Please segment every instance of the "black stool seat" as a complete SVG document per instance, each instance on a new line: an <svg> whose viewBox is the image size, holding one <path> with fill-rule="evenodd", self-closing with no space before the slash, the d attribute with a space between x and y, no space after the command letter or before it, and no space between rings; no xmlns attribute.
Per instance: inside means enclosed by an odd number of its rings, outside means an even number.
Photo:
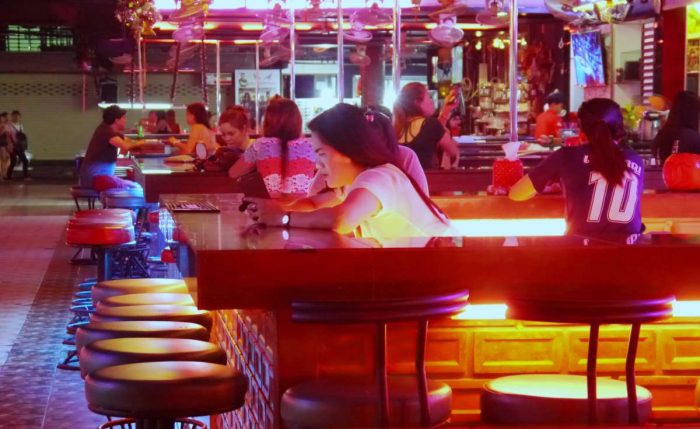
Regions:
<svg viewBox="0 0 700 429"><path fill-rule="evenodd" d="M134 279L123 279L102 281L93 286L92 291L93 301L96 303L108 297L122 295L142 293L153 293L157 292L170 293L188 293L187 287L182 279L139 278Z"/></svg>
<svg viewBox="0 0 700 429"><path fill-rule="evenodd" d="M586 376L552 374L528 374L503 377L487 382L481 395L481 421L518 425L585 425L588 421L588 409L587 380ZM628 408L627 385L622 381L602 377L597 379L597 415L598 423L623 425L628 423ZM636 385L638 417L640 422L646 422L651 415L652 403L652 394L646 389Z"/></svg>
<svg viewBox="0 0 700 429"><path fill-rule="evenodd" d="M139 305L135 306L109 307L104 307L94 313L91 318L91 322L128 321L145 321L152 320L189 322L198 324L210 331L212 324L212 316L208 311L200 310L193 306L161 305Z"/></svg>
<svg viewBox="0 0 700 429"><path fill-rule="evenodd" d="M145 207L147 204L144 197L143 190L136 188L131 188L127 189L112 189L102 192L100 196L103 205L108 208L117 208L132 209L136 210Z"/></svg>
<svg viewBox="0 0 700 429"><path fill-rule="evenodd" d="M488 382L482 391L481 405L482 421L494 424L577 424L618 423L627 422L631 424L644 423L651 413L651 395L649 391L636 385L634 367L640 333L641 324L665 319L672 315L673 295L648 299L582 299L574 297L570 300L528 299L512 299L507 302L508 308L507 317L512 319L561 323L580 323L590 325L590 332L586 376L560 375L523 375L504 377ZM631 329L625 368L625 382L596 377L597 356L600 324L631 324Z"/></svg>
<svg viewBox="0 0 700 429"><path fill-rule="evenodd" d="M226 353L216 344L206 341L176 338L116 338L95 341L82 348L79 355L81 374L84 378L88 374L105 367L133 363L163 361L195 361L215 363L225 365L227 361Z"/></svg>
<svg viewBox="0 0 700 429"><path fill-rule="evenodd" d="M70 191L72 198L99 198L100 194L98 191L92 188L79 186L71 186Z"/></svg>
<svg viewBox="0 0 700 429"><path fill-rule="evenodd" d="M158 362L138 363L114 366L101 369L88 375L85 380L85 393L89 408L96 413L113 416L120 416L144 419L173 419L185 417L219 414L237 409L243 405L248 383L246 377L231 367L205 362L176 362Z"/></svg>
<svg viewBox="0 0 700 429"><path fill-rule="evenodd" d="M373 379L340 378L338 379L317 379L297 384L284 393L281 404L282 416L286 427L291 429L298 428L363 427L373 427L380 419L380 408L376 405L380 402L378 385ZM418 394L418 385L415 377L406 377L390 376L388 380L389 400L389 411L392 427L417 427L421 425L421 406ZM451 411L451 388L443 383L429 380L427 385L430 426L441 424L449 419Z"/></svg>
<svg viewBox="0 0 700 429"><path fill-rule="evenodd" d="M320 429L332 427L384 427L407 426L433 427L447 423L451 412L452 391L448 385L427 379L425 364L428 322L433 319L453 316L464 310L468 302L469 292L464 290L447 294L430 296L333 302L329 301L298 301L292 303L292 321L304 323L348 324L374 324L376 329L375 368L376 375L373 379L340 377L332 379L311 380L291 387L284 393L280 408L284 425L291 428ZM415 372L413 376L397 377L388 375L387 360L387 324L397 322L417 322Z"/></svg>
<svg viewBox="0 0 700 429"><path fill-rule="evenodd" d="M136 294L131 294L108 297L101 300L96 307L98 310L103 307L113 307L135 305L184 305L193 306L194 302L191 296L185 293L140 293Z"/></svg>
<svg viewBox="0 0 700 429"><path fill-rule="evenodd" d="M75 341L78 352L82 347L95 341L114 338L120 338L137 337L142 338L146 337L167 338L186 338L196 340L207 341L209 338L209 333L206 328L198 324L194 323L170 321L132 321L98 322L92 321L92 322L77 329Z"/></svg>

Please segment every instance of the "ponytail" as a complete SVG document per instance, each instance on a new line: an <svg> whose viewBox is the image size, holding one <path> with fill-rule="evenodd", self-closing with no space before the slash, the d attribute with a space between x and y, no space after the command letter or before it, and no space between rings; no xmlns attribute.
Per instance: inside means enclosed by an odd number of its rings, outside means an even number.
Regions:
<svg viewBox="0 0 700 429"><path fill-rule="evenodd" d="M625 135L622 115L618 104L608 99L596 98L583 103L579 111L579 118L582 130L588 138L590 145L590 162L591 170L599 172L610 184L614 186L622 184L625 174L628 170L623 151L618 145Z"/></svg>
<svg viewBox="0 0 700 429"><path fill-rule="evenodd" d="M627 168L623 152L617 145L609 128L604 121L598 120L594 126L593 135L589 137L591 141L590 166L592 170L600 172L607 182L614 185L621 185Z"/></svg>

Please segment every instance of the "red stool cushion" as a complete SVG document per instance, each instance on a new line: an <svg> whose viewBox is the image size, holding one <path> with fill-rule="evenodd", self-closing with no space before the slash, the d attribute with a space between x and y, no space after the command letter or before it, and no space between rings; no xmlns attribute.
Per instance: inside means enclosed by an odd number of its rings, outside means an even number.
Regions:
<svg viewBox="0 0 700 429"><path fill-rule="evenodd" d="M126 227L122 224L116 223L91 223L81 224L77 223L69 226L66 230L66 241L68 245L87 246L111 246L125 244L134 241L135 237L134 227L130 225Z"/></svg>

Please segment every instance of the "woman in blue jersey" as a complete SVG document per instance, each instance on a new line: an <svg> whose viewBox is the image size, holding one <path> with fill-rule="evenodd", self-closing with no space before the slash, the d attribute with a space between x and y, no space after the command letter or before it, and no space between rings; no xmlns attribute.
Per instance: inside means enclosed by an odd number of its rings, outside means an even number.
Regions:
<svg viewBox="0 0 700 429"><path fill-rule="evenodd" d="M510 198L517 201L526 200L543 191L547 182L559 180L563 188L566 202L566 219L568 232L578 234L605 234L609 233L634 234L642 232L640 204L644 181L644 166L640 156L623 145L622 140L625 136L622 116L619 105L610 99L596 98L583 103L578 112L581 132L585 135L588 144L572 147L565 147L558 150L531 171L510 189Z"/></svg>

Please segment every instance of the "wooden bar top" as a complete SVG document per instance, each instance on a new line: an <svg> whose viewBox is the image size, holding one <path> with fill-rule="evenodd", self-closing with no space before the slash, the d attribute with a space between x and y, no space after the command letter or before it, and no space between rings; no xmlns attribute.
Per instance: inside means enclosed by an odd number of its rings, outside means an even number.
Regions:
<svg viewBox="0 0 700 429"><path fill-rule="evenodd" d="M286 308L293 299L344 299L427 295L436 292L470 289L472 303L502 302L513 296L578 297L582 299L601 297L643 297L671 293L682 299L700 299L700 236L663 234L648 234L632 237L585 237L577 236L516 238L512 237L407 239L381 244L373 240L349 238L328 231L253 227L248 217L239 212L240 194L214 195L163 195L162 201L207 200L221 208L221 213L176 213L171 216L177 232L168 232L168 213L162 210L161 227L166 228L166 236L180 240L180 268L200 309Z"/></svg>

